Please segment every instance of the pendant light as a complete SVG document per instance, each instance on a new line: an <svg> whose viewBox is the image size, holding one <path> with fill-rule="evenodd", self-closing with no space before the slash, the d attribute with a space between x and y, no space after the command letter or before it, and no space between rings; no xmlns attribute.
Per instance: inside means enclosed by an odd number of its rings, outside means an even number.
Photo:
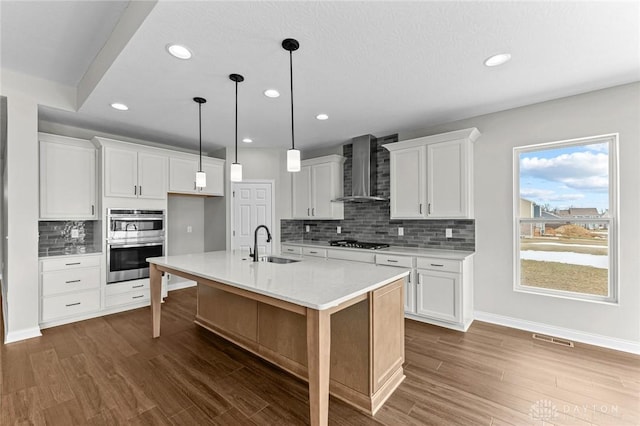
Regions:
<svg viewBox="0 0 640 426"><path fill-rule="evenodd" d="M199 113L199 168L196 174L195 179L195 183L196 187L201 188L206 187L206 175L202 168L202 131L201 127L202 123L201 114L201 108L203 103L206 103L206 99L199 97L194 97L193 100L198 103Z"/></svg>
<svg viewBox="0 0 640 426"><path fill-rule="evenodd" d="M300 151L295 149L294 130L294 118L293 95L293 82L292 59L292 52L299 48L299 41L290 38L283 40L282 47L290 53L290 79L291 101L291 128L292 146L287 152L287 170L290 172L299 172L301 168L300 161Z"/></svg>
<svg viewBox="0 0 640 426"><path fill-rule="evenodd" d="M235 82L235 162L231 164L230 175L230 180L233 182L242 182L242 165L238 161L238 83L244 81L244 76L237 74L229 74L229 79Z"/></svg>

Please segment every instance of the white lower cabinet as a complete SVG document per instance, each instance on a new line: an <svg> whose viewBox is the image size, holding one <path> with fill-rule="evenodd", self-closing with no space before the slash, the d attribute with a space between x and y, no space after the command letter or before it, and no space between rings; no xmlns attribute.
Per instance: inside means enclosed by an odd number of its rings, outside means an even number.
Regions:
<svg viewBox="0 0 640 426"><path fill-rule="evenodd" d="M68 319L100 310L100 287L101 277L100 254L91 256L84 256L44 259L40 260L40 289L41 301L40 322L43 323Z"/></svg>
<svg viewBox="0 0 640 426"><path fill-rule="evenodd" d="M405 312L414 312L415 308L415 290L414 286L415 276L415 257L409 256L404 256L380 254L375 254L375 263L379 265L401 267L405 269L409 268L411 271L404 284L404 293L405 297L404 304L404 308Z"/></svg>
<svg viewBox="0 0 640 426"><path fill-rule="evenodd" d="M119 283L107 284L105 291L105 307L110 308L118 306L144 302L150 302L150 282L149 278L142 278L144 279L132 280ZM163 298L167 296L167 281L166 277L162 277L162 296Z"/></svg>

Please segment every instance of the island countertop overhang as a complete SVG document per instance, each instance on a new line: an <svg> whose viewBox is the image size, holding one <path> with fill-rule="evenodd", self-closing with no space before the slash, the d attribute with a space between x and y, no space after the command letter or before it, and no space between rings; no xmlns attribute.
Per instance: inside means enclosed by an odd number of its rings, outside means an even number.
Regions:
<svg viewBox="0 0 640 426"><path fill-rule="evenodd" d="M217 251L204 253L148 258L147 261L158 266L183 272L196 276L316 310L330 309L344 302L403 278L409 275L410 269L339 260L305 258L296 263L282 264L263 262L253 262L248 255L229 251Z"/></svg>

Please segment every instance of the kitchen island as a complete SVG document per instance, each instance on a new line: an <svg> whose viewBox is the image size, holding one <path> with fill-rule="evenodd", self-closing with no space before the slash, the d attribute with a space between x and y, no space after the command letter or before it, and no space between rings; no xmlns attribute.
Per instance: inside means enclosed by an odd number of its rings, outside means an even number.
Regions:
<svg viewBox="0 0 640 426"><path fill-rule="evenodd" d="M160 336L161 276L163 271L198 282L196 323L271 362L309 383L310 424L327 425L329 393L338 398L372 415L379 409L403 380L404 336L403 284L410 270L347 261L320 259L305 259L295 263L283 264L264 262L252 262L249 256L228 251L150 258L153 338Z"/></svg>

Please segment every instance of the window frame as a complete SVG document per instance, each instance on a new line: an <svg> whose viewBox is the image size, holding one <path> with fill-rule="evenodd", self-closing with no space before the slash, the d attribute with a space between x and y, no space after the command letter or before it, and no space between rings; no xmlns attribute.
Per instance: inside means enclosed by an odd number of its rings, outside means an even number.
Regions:
<svg viewBox="0 0 640 426"><path fill-rule="evenodd" d="M513 288L515 292L533 294L582 301L611 304L619 304L619 284L618 280L619 266L618 203L619 182L618 177L618 155L619 133L614 133L600 135L513 147L513 252ZM596 143L608 143L609 149L609 214L607 219L561 219L539 218L520 218L520 154L524 153L565 147L587 145ZM608 269L608 295L604 296L538 287L522 285L520 281L521 276L520 241L520 228L522 223L542 223L607 223L609 228L608 245L609 264Z"/></svg>

